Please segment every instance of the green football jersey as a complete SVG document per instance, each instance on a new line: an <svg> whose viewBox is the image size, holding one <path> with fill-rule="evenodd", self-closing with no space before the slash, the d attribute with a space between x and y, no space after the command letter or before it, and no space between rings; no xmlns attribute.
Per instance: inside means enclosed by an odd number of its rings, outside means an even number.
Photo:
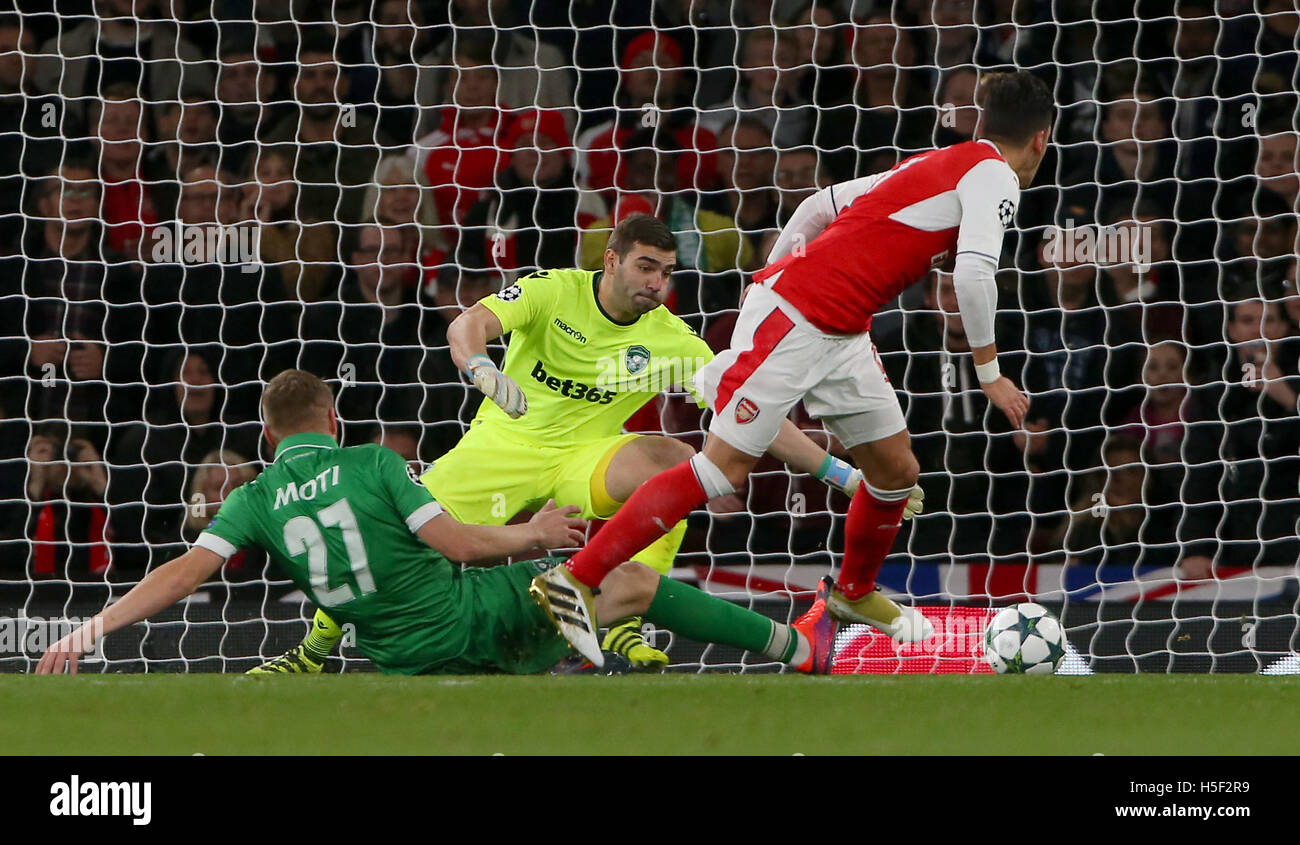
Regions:
<svg viewBox="0 0 1300 845"><path fill-rule="evenodd" d="M662 305L627 324L614 321L604 311L595 294L603 271L542 270L481 301L510 335L503 371L519 384L528 400L528 413L513 421L492 401L483 402L473 424L502 425L511 438L528 437L554 444L576 443L620 433L624 421L659 393L678 385L692 391L695 373L714 357L710 347L679 318Z"/></svg>
<svg viewBox="0 0 1300 845"><path fill-rule="evenodd" d="M285 438L277 448L274 463L256 478L233 491L195 543L226 558L250 544L264 549L298 587L340 624L354 624L358 648L383 671L411 674L439 661L455 658L464 652L469 632L463 622L469 609L460 570L418 538L414 532L443 511L404 460L388 448L371 444L342 448L327 434L300 434Z"/></svg>

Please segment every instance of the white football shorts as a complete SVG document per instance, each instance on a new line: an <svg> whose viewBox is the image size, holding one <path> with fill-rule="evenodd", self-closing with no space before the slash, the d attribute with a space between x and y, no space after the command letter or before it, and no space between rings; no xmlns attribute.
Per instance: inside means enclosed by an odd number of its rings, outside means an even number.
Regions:
<svg viewBox="0 0 1300 845"><path fill-rule="evenodd" d="M748 291L733 332L731 346L698 372L694 383L715 413L708 430L736 448L756 458L766 452L793 406L802 399L810 415L821 420L846 448L888 437L906 428L902 410L869 334L829 335L816 328L794 307L764 284L756 284Z"/></svg>

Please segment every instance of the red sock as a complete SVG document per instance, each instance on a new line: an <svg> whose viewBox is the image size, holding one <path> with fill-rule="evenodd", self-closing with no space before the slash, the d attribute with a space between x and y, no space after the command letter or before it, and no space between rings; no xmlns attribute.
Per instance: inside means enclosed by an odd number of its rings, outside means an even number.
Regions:
<svg viewBox="0 0 1300 845"><path fill-rule="evenodd" d="M907 498L894 502L882 502L870 494L864 485L860 487L852 498L847 517L845 533L845 550L837 584L840 590L851 600L860 598L875 589L878 573L898 533Z"/></svg>
<svg viewBox="0 0 1300 845"><path fill-rule="evenodd" d="M636 553L664 535L695 508L704 504L708 498L689 462L684 463L656 475L640 486L615 515L587 545L565 564L586 585L596 588L609 571L627 561Z"/></svg>

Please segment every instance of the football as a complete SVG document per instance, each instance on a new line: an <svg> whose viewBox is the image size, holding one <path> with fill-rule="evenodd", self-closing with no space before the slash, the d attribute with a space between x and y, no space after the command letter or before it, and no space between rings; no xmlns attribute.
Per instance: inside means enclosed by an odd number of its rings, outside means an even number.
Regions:
<svg viewBox="0 0 1300 845"><path fill-rule="evenodd" d="M991 619L985 630L984 641L986 660L998 674L1053 674L1065 655L1065 636L1063 626L1051 612L1039 604L1028 602L1004 608Z"/></svg>

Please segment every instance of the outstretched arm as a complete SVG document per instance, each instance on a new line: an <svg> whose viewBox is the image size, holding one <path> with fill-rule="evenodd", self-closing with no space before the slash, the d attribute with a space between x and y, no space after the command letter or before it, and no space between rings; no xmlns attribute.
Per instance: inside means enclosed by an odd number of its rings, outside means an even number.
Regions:
<svg viewBox="0 0 1300 845"><path fill-rule="evenodd" d="M962 319L970 344L977 377L990 402L1006 415L1016 430L1023 426L1029 404L1028 399L1008 377L1001 375L997 357L998 352L994 337L994 315L996 310L997 292L994 276L996 261L988 257L974 253L960 253L957 257L954 270L954 286Z"/></svg>
<svg viewBox="0 0 1300 845"><path fill-rule="evenodd" d="M451 560L468 561L500 558L549 549L580 547L585 539L586 521L575 515L581 510L574 505L557 509L552 499L527 524L509 525L483 525L462 523L446 512L424 523L417 531L417 536L430 547Z"/></svg>
<svg viewBox="0 0 1300 845"><path fill-rule="evenodd" d="M956 192L961 205L961 215L954 266L954 287L963 323L973 355L977 377L990 402L1000 409L1017 429L1021 428L1028 410L1029 400L1011 380L1001 375L997 359L994 326L997 298L995 276L1006 228L1012 223L1019 199L1019 187L1016 175L1001 160L987 159L973 166L957 183Z"/></svg>
<svg viewBox="0 0 1300 845"><path fill-rule="evenodd" d="M815 476L828 485L840 490L851 497L862 483L863 476L860 470L831 454L820 446L790 420L785 419L777 437L768 450L769 454L785 463L793 470ZM911 491L903 518L909 519L923 511L924 494L918 484Z"/></svg>
<svg viewBox="0 0 1300 845"><path fill-rule="evenodd" d="M801 429L787 418L783 422L777 437L768 449L768 453L794 470L816 476L828 458L835 460L828 450L813 440Z"/></svg>
<svg viewBox="0 0 1300 845"><path fill-rule="evenodd" d="M96 642L109 633L149 617L192 593L221 567L225 559L208 549L196 546L187 552L152 571L122 598L50 647L38 663L36 674L60 674L67 665L69 673L76 674L80 656L94 648Z"/></svg>

